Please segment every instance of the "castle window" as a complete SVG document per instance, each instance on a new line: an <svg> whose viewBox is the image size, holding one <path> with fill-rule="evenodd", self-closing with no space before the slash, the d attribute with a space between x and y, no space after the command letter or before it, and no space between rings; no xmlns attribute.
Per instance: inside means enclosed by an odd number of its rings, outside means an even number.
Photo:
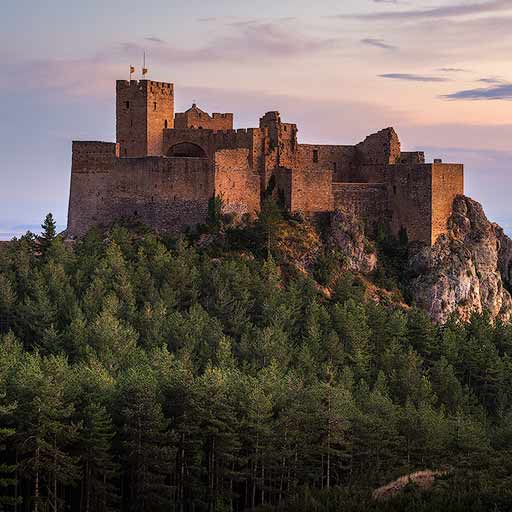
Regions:
<svg viewBox="0 0 512 512"><path fill-rule="evenodd" d="M397 192L396 185L393 185L393 192L395 196Z"/></svg>
<svg viewBox="0 0 512 512"><path fill-rule="evenodd" d="M156 111L157 109L157 102L154 102L153 105L153 110Z"/></svg>
<svg viewBox="0 0 512 512"><path fill-rule="evenodd" d="M129 109L130 107L130 102L128 101L125 102L126 109Z"/></svg>
<svg viewBox="0 0 512 512"><path fill-rule="evenodd" d="M165 129L169 128L168 127L168 120L165 120L164 125Z"/></svg>
<svg viewBox="0 0 512 512"><path fill-rule="evenodd" d="M333 171L336 172L337 170L337 162L333 162Z"/></svg>
<svg viewBox="0 0 512 512"><path fill-rule="evenodd" d="M319 150L315 149L313 151L313 161L314 163L318 163L319 159L318 151Z"/></svg>

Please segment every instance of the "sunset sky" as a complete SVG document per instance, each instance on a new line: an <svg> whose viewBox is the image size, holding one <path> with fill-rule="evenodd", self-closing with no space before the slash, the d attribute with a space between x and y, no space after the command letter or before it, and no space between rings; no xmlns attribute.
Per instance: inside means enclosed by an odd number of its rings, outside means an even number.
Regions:
<svg viewBox="0 0 512 512"><path fill-rule="evenodd" d="M70 172L71 140L115 140L115 79L127 78L130 63L140 68L145 49L151 79L175 83L177 112L185 109L195 100L204 110L234 112L236 127L257 126L259 117L269 110L279 110L286 121L298 123L301 142L353 144L382 127L395 126L405 150L425 150L429 159L437 158L466 164L466 194L482 202L489 217L512 233L512 0L263 0L179 0L0 0L0 52L2 71L0 78L0 232L12 233L38 223L51 210L61 226L66 224Z"/></svg>

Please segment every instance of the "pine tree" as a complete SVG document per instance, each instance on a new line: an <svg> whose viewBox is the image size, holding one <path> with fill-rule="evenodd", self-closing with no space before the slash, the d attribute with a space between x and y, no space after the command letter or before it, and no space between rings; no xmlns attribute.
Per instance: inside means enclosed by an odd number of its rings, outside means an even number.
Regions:
<svg viewBox="0 0 512 512"><path fill-rule="evenodd" d="M5 405L5 395L0 394L0 511L6 505L14 505L22 501L13 496L12 488L17 485L16 474L17 466L14 460L10 461L6 455L8 444L12 443L15 435L15 429L5 426L7 418L13 416L17 405Z"/></svg>
<svg viewBox="0 0 512 512"><path fill-rule="evenodd" d="M88 512L94 511L103 512L116 511L117 497L116 489L113 481L117 474L119 467L113 460L112 449L112 440L115 435L111 418L105 407L96 403L90 403L80 412L81 426L78 438L82 473L81 512Z"/></svg>
<svg viewBox="0 0 512 512"><path fill-rule="evenodd" d="M39 239L42 244L48 244L55 239L56 235L56 223L53 217L52 213L48 213L45 218L44 223L40 226L42 227L42 231L41 235Z"/></svg>
<svg viewBox="0 0 512 512"><path fill-rule="evenodd" d="M59 511L66 502L62 492L63 487L74 484L79 476L78 460L71 453L71 446L76 439L77 428L71 421L74 405L67 395L69 368L64 358L56 357L42 358L36 354L26 356L17 376L17 385L16 394L18 398L17 449L19 460L20 475L26 480L30 480L32 484L31 498L35 504L47 505L54 511Z"/></svg>
<svg viewBox="0 0 512 512"><path fill-rule="evenodd" d="M168 510L171 502L171 491L167 479L171 472L174 451L170 442L168 431L168 424L163 414L162 407L158 399L156 382L150 368L131 368L121 382L118 401L119 416L122 423L122 457L128 484L129 492L126 497L128 509L137 512Z"/></svg>

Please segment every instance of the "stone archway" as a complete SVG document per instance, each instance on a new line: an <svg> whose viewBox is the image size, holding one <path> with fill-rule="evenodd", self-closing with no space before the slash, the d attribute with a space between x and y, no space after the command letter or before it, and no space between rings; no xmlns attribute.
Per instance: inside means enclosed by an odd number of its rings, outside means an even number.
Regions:
<svg viewBox="0 0 512 512"><path fill-rule="evenodd" d="M207 153L198 145L193 143L183 142L173 145L168 151L167 156L170 157L203 158L207 158Z"/></svg>

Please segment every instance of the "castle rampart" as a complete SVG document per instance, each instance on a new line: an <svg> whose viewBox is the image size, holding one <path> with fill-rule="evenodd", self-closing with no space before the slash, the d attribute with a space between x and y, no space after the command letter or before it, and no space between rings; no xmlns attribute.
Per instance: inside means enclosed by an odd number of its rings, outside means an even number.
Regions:
<svg viewBox="0 0 512 512"><path fill-rule="evenodd" d="M282 122L279 112L269 112L261 118L257 128L233 129L234 117L231 113L209 115L195 105L185 112L174 114L174 88L172 84L147 80L135 81L118 80L116 86L116 143L96 142L74 142L69 210L68 236L80 236L95 224L107 225L121 216L136 217L158 231L177 231L206 221L209 201L214 196L222 196L225 212L254 215L259 210L262 196L270 191L283 199L287 210L309 214L330 212L337 208L349 209L368 226L386 223L395 234L406 233L409 239L432 244L446 229L454 197L464 191L463 166L458 164L426 163L424 152L402 152L400 141L393 128L387 128L369 136L361 143L354 145L320 145L299 143L297 125Z"/></svg>

